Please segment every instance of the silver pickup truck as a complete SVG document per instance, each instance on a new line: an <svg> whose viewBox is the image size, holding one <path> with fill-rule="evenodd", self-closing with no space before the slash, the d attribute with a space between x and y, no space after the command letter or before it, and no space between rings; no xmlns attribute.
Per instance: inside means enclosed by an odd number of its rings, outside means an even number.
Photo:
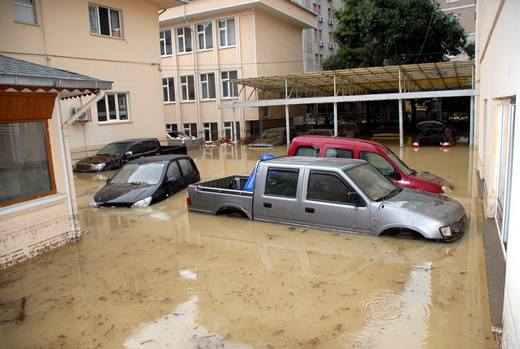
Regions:
<svg viewBox="0 0 520 349"><path fill-rule="evenodd" d="M256 167L256 176L253 192L243 190L248 177L242 176L233 176L195 184L189 186L187 202L189 210L214 214L227 213L231 211L239 212L251 219L315 227L339 231L356 232L374 235L400 233L423 236L428 239L447 241L454 241L463 235L467 221L465 210L457 201L443 196L399 187L378 172L374 167L362 160L303 157L282 157L259 162Z"/></svg>

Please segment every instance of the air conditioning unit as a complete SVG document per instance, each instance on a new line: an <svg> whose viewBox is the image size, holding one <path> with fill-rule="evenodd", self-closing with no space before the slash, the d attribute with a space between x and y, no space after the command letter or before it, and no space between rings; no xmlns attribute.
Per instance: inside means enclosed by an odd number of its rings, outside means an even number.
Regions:
<svg viewBox="0 0 520 349"><path fill-rule="evenodd" d="M323 16L318 16L318 20L321 24L323 21Z"/></svg>
<svg viewBox="0 0 520 349"><path fill-rule="evenodd" d="M334 24L334 20L331 18L328 19L328 24L331 25L333 25Z"/></svg>
<svg viewBox="0 0 520 349"><path fill-rule="evenodd" d="M324 47L324 41L320 41L319 44L320 47Z"/></svg>
<svg viewBox="0 0 520 349"><path fill-rule="evenodd" d="M90 109L80 115L75 121L74 119L74 123L81 123L90 122L91 120L91 116ZM73 107L72 109L71 116L75 114L80 108L77 108Z"/></svg>
<svg viewBox="0 0 520 349"><path fill-rule="evenodd" d="M330 42L329 43L329 48L332 49L335 47L334 43Z"/></svg>

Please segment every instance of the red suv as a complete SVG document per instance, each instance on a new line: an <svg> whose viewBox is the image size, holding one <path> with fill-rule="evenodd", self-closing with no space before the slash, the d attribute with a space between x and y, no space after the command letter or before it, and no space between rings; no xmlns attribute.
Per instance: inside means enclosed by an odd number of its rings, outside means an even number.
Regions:
<svg viewBox="0 0 520 349"><path fill-rule="evenodd" d="M395 154L386 146L376 142L350 138L318 136L301 136L293 139L290 146L289 152L289 156L303 156L324 157L361 159L365 160L374 166L384 175L390 179L399 186L434 193L449 193L454 188L451 184L442 178L426 172L417 171L410 168Z"/></svg>

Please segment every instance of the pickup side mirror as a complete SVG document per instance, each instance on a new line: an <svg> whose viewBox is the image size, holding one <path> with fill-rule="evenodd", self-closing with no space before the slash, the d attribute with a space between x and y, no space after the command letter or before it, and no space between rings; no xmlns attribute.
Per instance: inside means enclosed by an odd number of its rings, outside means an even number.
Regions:
<svg viewBox="0 0 520 349"><path fill-rule="evenodd" d="M110 184L112 180L112 179L111 177L107 178L106 183L106 184Z"/></svg>
<svg viewBox="0 0 520 349"><path fill-rule="evenodd" d="M356 192L350 192L348 193L347 194L347 198L346 198L348 203L351 203L357 206L364 206L364 201L360 195Z"/></svg>
<svg viewBox="0 0 520 349"><path fill-rule="evenodd" d="M133 155L133 152L131 151L127 151L124 153L125 157L129 157Z"/></svg>

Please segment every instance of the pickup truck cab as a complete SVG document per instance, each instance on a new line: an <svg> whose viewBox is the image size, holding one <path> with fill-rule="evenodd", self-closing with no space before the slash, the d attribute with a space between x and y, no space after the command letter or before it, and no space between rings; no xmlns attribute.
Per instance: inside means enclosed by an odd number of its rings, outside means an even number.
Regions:
<svg viewBox="0 0 520 349"><path fill-rule="evenodd" d="M376 168L384 175L399 186L434 193L447 193L453 191L453 185L444 179L440 177L424 171L420 171L412 169L386 146L376 142L365 140L351 138L335 137L313 136L301 136L295 138L291 143L288 154L291 156L306 156L336 158L349 158L366 160Z"/></svg>
<svg viewBox="0 0 520 349"><path fill-rule="evenodd" d="M131 139L123 140L111 143L103 147L93 156L87 157L77 161L73 168L74 172L97 172L101 171L114 170L119 168L127 162L143 157L157 155L182 154L187 154L187 150L186 146L162 146L157 138L141 138L139 139Z"/></svg>
<svg viewBox="0 0 520 349"><path fill-rule="evenodd" d="M187 202L190 211L218 214L236 210L251 219L322 228L340 231L357 232L374 235L404 232L415 235L420 235L428 239L451 241L456 239L463 234L466 222L465 210L457 201L446 197L399 187L385 177L372 166L363 160L345 159L329 159L295 156L297 157L284 157L258 162L253 192L243 190L248 177L242 176L231 176L189 186Z"/></svg>

